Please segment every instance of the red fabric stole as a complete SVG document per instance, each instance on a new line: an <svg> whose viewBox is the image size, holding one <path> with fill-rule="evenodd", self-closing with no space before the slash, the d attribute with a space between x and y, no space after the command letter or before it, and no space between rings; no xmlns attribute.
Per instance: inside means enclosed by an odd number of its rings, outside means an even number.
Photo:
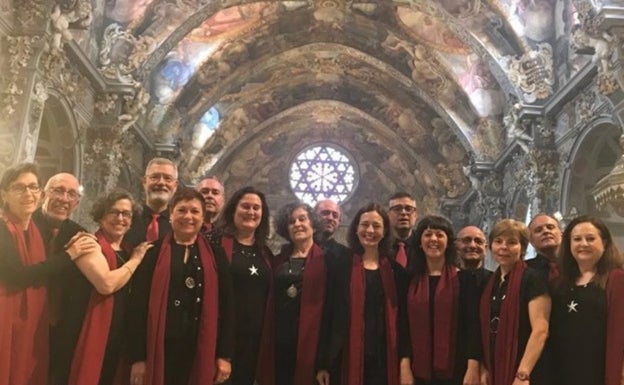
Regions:
<svg viewBox="0 0 624 385"><path fill-rule="evenodd" d="M431 325L431 311L429 281L429 275L425 274L414 277L411 282L408 293L408 314L411 343L413 351L412 370L415 377L429 381L433 379L445 380L453 377L458 319L459 315L459 280L455 266L445 265L436 288L434 299L433 325Z"/></svg>
<svg viewBox="0 0 624 385"><path fill-rule="evenodd" d="M314 243L308 254L303 275L303 287L301 295L300 315L299 319L297 349L297 356L294 380L293 384L302 385L316 385L315 372L316 357L320 333L320 329L323 312L324 303L326 298L326 268L322 249Z"/></svg>
<svg viewBox="0 0 624 385"><path fill-rule="evenodd" d="M47 299L47 291L45 287L31 287L18 291L13 291L9 288L0 285L0 374L0 385L46 385L48 379L49 351L49 319ZM45 244L39 231L35 224L31 220L25 233L17 219L6 211L4 220L15 243L18 255L23 265L28 266L43 262L45 258Z"/></svg>
<svg viewBox="0 0 624 385"><path fill-rule="evenodd" d="M548 280L550 282L554 282L559 276L559 272L557 264L554 262L549 262L548 265L549 265Z"/></svg>
<svg viewBox="0 0 624 385"><path fill-rule="evenodd" d="M518 335L520 312L521 281L527 267L525 262L519 260L506 277L509 281L504 299L502 303L499 317L494 356L496 362L491 361L492 355L490 347L490 329L492 294L493 287L500 274L500 268L491 276L483 291L480 302L480 317L484 358L485 365L491 374L494 367L493 384L511 384L514 380L517 369Z"/></svg>
<svg viewBox="0 0 624 385"><path fill-rule="evenodd" d="M259 385L273 385L275 382L275 353L273 340L275 340L275 310L273 284L272 269L271 262L269 258L269 252L266 248L261 251L265 262L271 273L269 281L269 288L266 305L261 339L256 370L256 380ZM229 262L232 263L233 247L234 240L232 236L224 234L221 239L221 246L223 247Z"/></svg>
<svg viewBox="0 0 624 385"><path fill-rule="evenodd" d="M194 361L189 385L208 385L213 384L216 373L216 347L219 311L218 303L219 295L217 270L213 253L206 239L202 236L198 236L196 242L203 268L204 279L203 292L203 298L198 336L197 350ZM172 235L170 231L163 239L153 276L148 309L147 342L147 356L145 384L156 385L164 385L165 360L165 331L167 312L167 302L169 287L171 263L171 247Z"/></svg>
<svg viewBox="0 0 624 385"><path fill-rule="evenodd" d="M353 255L352 262L350 284L349 332L344 349L343 368L343 383L347 385L361 385L364 381L364 357L365 349L363 337L364 333L364 316L366 286L365 279L365 270L363 266L361 255ZM399 385L399 370L397 324L398 303L396 286L391 265L388 259L384 258L379 261L379 268L385 297L386 347L387 381L388 385Z"/></svg>
<svg viewBox="0 0 624 385"><path fill-rule="evenodd" d="M114 295L102 295L93 288L84 318L80 335L74 353L69 380L69 385L98 385L113 315L114 303ZM112 248L102 231L98 230L95 234L98 242L107 261L110 270L118 269L116 252Z"/></svg>
<svg viewBox="0 0 624 385"><path fill-rule="evenodd" d="M620 385L622 376L622 368L624 361L624 270L619 268L611 271L608 278L606 287L607 303L607 337L605 375L605 385Z"/></svg>

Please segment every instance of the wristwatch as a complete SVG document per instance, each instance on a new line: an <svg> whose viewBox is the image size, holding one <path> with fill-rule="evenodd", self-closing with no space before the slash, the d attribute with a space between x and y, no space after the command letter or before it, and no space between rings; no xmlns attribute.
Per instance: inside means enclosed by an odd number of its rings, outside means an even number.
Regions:
<svg viewBox="0 0 624 385"><path fill-rule="evenodd" d="M515 377L519 380L524 381L528 381L530 380L530 376L528 373L521 371L520 371L516 373Z"/></svg>

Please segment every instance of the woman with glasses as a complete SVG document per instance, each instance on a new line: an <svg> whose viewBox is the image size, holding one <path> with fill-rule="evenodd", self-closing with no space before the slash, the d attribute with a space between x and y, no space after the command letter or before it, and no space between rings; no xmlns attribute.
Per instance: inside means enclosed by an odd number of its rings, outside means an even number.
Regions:
<svg viewBox="0 0 624 385"><path fill-rule="evenodd" d="M262 348L267 348L267 343L261 344L262 339L269 340L272 310L270 301L272 290L272 273L271 266L273 255L266 244L270 232L269 211L264 194L253 187L245 187L235 192L225 205L215 230L207 235L213 243L224 249L229 265L234 291L236 342L232 359L232 372L228 383L235 385L253 385L255 380L261 385L273 383L263 377L264 369L273 363Z"/></svg>
<svg viewBox="0 0 624 385"><path fill-rule="evenodd" d="M560 277L553 291L553 304L549 342L552 347L557 385L619 385L623 382L624 363L624 281L623 258L617 247L609 230L603 221L594 217L582 216L573 219L566 227L563 236L559 258L560 264Z"/></svg>
<svg viewBox="0 0 624 385"><path fill-rule="evenodd" d="M414 233L416 244L412 247L416 251L414 261L414 273L408 289L407 304L412 353L411 369L417 385L479 385L479 362L482 358L479 337L478 296L475 278L468 272L459 270L455 264L456 252L453 242L454 236L452 225L447 218L429 214L420 220Z"/></svg>
<svg viewBox="0 0 624 385"><path fill-rule="evenodd" d="M285 238L288 242L277 257L274 286L275 290L275 385L316 385L315 364L326 292L327 267L322 250L314 241L314 233L321 230L321 224L315 212L309 205L302 203L294 203L283 206L276 219L278 234Z"/></svg>
<svg viewBox="0 0 624 385"><path fill-rule="evenodd" d="M33 163L22 163L7 169L0 180L0 192L3 214L0 223L0 244L2 248L0 255L0 351L0 385L44 385L48 383L48 356L49 342L48 335L49 321L47 291L45 286L53 275L63 270L64 262L46 259L44 242L39 230L31 219L40 202L41 194L38 171ZM76 242L73 237L65 249L70 257L76 258L83 254L96 250L97 244L90 238L82 242Z"/></svg>
<svg viewBox="0 0 624 385"><path fill-rule="evenodd" d="M390 234L388 214L377 204L372 203L358 210L349 227L348 239L353 255L332 261L328 290L328 310L323 328L319 359L318 383L322 385L338 384L349 385L388 385L411 384L410 353L405 304L407 274L399 264L389 258ZM341 367L341 373L330 374L329 368Z"/></svg>
<svg viewBox="0 0 624 385"><path fill-rule="evenodd" d="M222 249L213 247L200 232L204 219L205 202L201 193L189 188L179 188L170 201L170 218L172 230L161 239L154 242L154 247L148 251L144 260L137 270L133 283L130 300L132 310L128 335L129 343L128 350L131 365L130 385L210 385L226 381L230 376L234 337L234 312L232 284L227 261Z"/></svg>
<svg viewBox="0 0 624 385"><path fill-rule="evenodd" d="M71 291L91 294L87 296L77 296L69 314L63 314L57 329L63 330L63 349L56 352L61 357L54 357L60 367L55 369L54 384L87 385L112 385L119 368L125 329L124 322L130 288L129 281L151 245L144 242L133 250L124 241L124 236L130 227L136 206L135 201L129 193L123 190L115 190L95 201L91 211L91 218L100 225L95 235L100 248L93 252L82 256L74 261L83 279L76 279Z"/></svg>
<svg viewBox="0 0 624 385"><path fill-rule="evenodd" d="M499 266L487 283L482 294L480 304L480 315L482 342L486 372L484 376L489 385L524 385L529 383L533 385L553 385L552 381L546 377L548 368L542 367L538 363L548 335L551 301L546 284L538 271L528 268L523 260L529 241L529 235L526 225L516 220L505 219L496 223L489 235L489 243L492 256Z"/></svg>

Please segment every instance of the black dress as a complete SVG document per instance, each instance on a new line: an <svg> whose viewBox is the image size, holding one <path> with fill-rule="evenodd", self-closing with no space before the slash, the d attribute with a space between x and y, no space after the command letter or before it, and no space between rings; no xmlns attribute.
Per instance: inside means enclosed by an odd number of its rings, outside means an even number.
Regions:
<svg viewBox="0 0 624 385"><path fill-rule="evenodd" d="M234 241L230 271L232 278L234 293L236 332L236 338L234 354L232 358L232 371L229 383L233 385L253 385L255 379L259 350L262 334L264 317L271 278L271 271L265 260L264 256L256 246L246 246Z"/></svg>
<svg viewBox="0 0 624 385"><path fill-rule="evenodd" d="M535 270L531 268L527 268L522 277L520 288L520 308L518 338L518 345L516 367L518 366L521 360L531 333L531 327L528 310L529 302L535 298L544 295L549 295L548 287L542 272ZM508 280L501 282L499 269L496 273L495 280L491 293L484 293L481 295L490 295L492 299L490 329L492 333L490 334L491 354L494 355L495 349L496 333L498 329L498 322L493 320L498 320L500 315L500 311L507 292ZM552 374L551 360L546 358L542 355L538 360L533 370L530 374L531 378L531 385L553 385ZM490 361L494 363L494 370L496 366L496 357L492 357ZM494 374L490 372L492 379Z"/></svg>
<svg viewBox="0 0 624 385"><path fill-rule="evenodd" d="M477 286L476 278L472 271L458 271L459 287L459 306L456 338L455 339L455 361L453 378L448 380L441 380L434 377L431 381L427 381L417 378L415 380L415 385L461 385L467 369L467 362L469 358L478 361L482 360L481 336L478 309L479 288ZM437 286L440 280L440 276L429 276L430 312L430 325L434 325L430 331L432 340L435 326L434 318L435 296Z"/></svg>
<svg viewBox="0 0 624 385"><path fill-rule="evenodd" d="M387 385L387 356L386 349L385 294L379 269L373 270L365 270L365 277L366 285L364 307L364 385Z"/></svg>
<svg viewBox="0 0 624 385"><path fill-rule="evenodd" d="M291 257L276 268L275 275L275 297L276 309L275 326L277 331L276 336L276 349L275 353L276 361L276 385L294 385L294 379L296 363L298 335L299 320L301 301L301 292L303 284L303 274L306 258L295 258Z"/></svg>
<svg viewBox="0 0 624 385"><path fill-rule="evenodd" d="M591 283L589 284L555 291L553 298L553 303L550 332L550 339L557 382L557 385L605 385L605 366L607 303L605 290L601 289L598 285Z"/></svg>

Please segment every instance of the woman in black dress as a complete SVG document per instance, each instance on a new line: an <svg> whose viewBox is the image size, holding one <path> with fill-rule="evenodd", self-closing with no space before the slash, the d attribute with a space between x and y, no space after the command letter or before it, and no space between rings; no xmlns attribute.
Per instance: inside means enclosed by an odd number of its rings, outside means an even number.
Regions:
<svg viewBox="0 0 624 385"><path fill-rule="evenodd" d="M314 211L309 205L302 203L293 203L282 208L277 218L277 233L290 242L278 254L275 275L275 385L316 385L315 373L316 357L325 300L327 271L325 259L322 250L313 240L314 232L320 230L320 222Z"/></svg>
<svg viewBox="0 0 624 385"><path fill-rule="evenodd" d="M479 335L478 295L475 277L467 271L460 271L454 263L456 256L452 226L447 218L429 214L420 220L415 231L414 239L416 243L412 248L415 252L413 276L408 289L407 303L412 352L412 369L416 385L478 385L480 381L479 362L481 358L481 351Z"/></svg>
<svg viewBox="0 0 624 385"><path fill-rule="evenodd" d="M205 206L203 195L193 189L181 188L175 193L170 202L170 217L172 230L165 237L154 242L154 247L148 251L136 273L130 298L131 312L129 339L129 358L132 363L130 385L210 385L226 381L231 371L231 358L233 353L234 315L232 284L227 261L222 249L213 248L205 237L199 234L203 222Z"/></svg>
<svg viewBox="0 0 624 385"><path fill-rule="evenodd" d="M411 384L410 353L405 302L407 274L399 264L389 258L391 241L388 214L377 204L372 203L358 210L349 228L348 238L353 254L349 256L335 256L331 264L328 291L328 309L323 327L322 340L317 378L321 385L337 384L352 385L386 385ZM341 367L341 372L330 377L329 368ZM334 362L341 359L342 364Z"/></svg>
<svg viewBox="0 0 624 385"><path fill-rule="evenodd" d="M231 274L234 291L235 317L235 326L236 334L234 354L232 358L232 373L228 383L235 385L252 385L256 380L260 385L268 384L263 376L269 352L265 352L267 343L261 345L261 341L270 339L271 312L264 312L272 302L272 275L271 264L274 256L265 244L270 232L269 211L264 194L253 187L245 187L235 192L225 206L216 227L216 230L208 234L211 242L223 248L230 265L229 269ZM262 358L259 362L259 353L262 353Z"/></svg>
<svg viewBox="0 0 624 385"><path fill-rule="evenodd" d="M551 301L546 284L540 272L527 267L523 259L528 244L529 234L525 223L510 219L505 219L496 223L489 235L489 243L492 256L499 266L487 283L482 294L480 304L480 315L482 342L484 356L486 384L493 385L526 385L529 380L531 385L553 385L548 376L548 368L540 367L539 361L548 333Z"/></svg>
<svg viewBox="0 0 624 385"><path fill-rule="evenodd" d="M133 198L127 191L116 190L95 201L91 213L92 219L101 225L95 235L101 248L75 260L76 265L84 277L79 286L72 289L91 291L90 297L87 302L71 309L76 314L63 318L82 322L75 326L71 336L67 335L71 343L66 341L67 351L58 352L65 356L56 358L70 369L63 372L63 378L56 378L58 384L83 385L112 385L119 368L121 352L125 336L125 316L130 287L129 282L134 272L143 259L145 252L152 246L144 241L133 250L122 240L130 227L136 206Z"/></svg>
<svg viewBox="0 0 624 385"><path fill-rule="evenodd" d="M612 238L610 231L599 218L582 216L572 220L565 229L563 236L560 255L560 278L553 291L553 306L550 337L558 385L620 385L623 378L624 348L624 271L621 267L624 261Z"/></svg>

